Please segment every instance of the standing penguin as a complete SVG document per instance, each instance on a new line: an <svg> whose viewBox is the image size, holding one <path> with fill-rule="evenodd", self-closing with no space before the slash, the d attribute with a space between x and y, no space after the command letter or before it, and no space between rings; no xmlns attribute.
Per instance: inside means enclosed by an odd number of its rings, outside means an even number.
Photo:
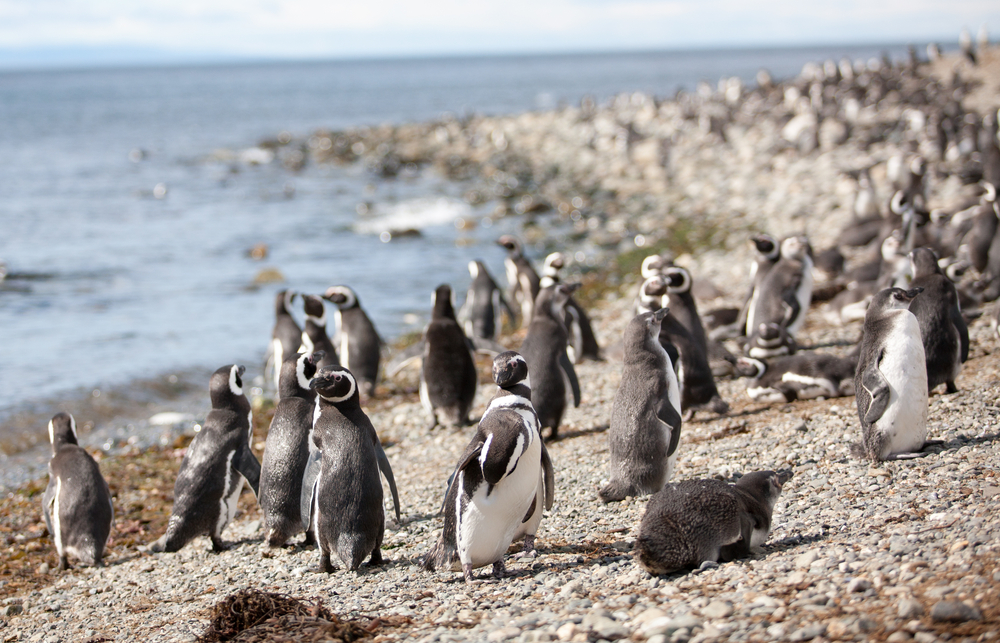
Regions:
<svg viewBox="0 0 1000 643"><path fill-rule="evenodd" d="M811 250L808 241L805 237L788 237L781 242L781 258L768 272L760 286L760 292L748 320L747 329L750 334L747 346L752 357L757 357L753 349L759 345L759 331L761 324L776 323L787 329L789 337L793 340L804 322L811 298L813 280Z"/></svg>
<svg viewBox="0 0 1000 643"><path fill-rule="evenodd" d="M474 583L472 569L492 564L494 577L500 578L504 571L503 557L520 525L531 517L530 511L538 511L537 500L543 475L541 460L543 448L538 418L532 406L528 364L517 352L509 351L494 357L493 378L499 387L457 465L443 503L444 526L438 541L421 562L426 570L460 567L468 584Z"/></svg>
<svg viewBox="0 0 1000 643"><path fill-rule="evenodd" d="M571 295L565 306L565 322L568 334L568 348L571 361L578 364L585 358L599 361L603 358L588 316L586 312ZM546 257L540 284L542 288L561 283L559 272L566 264L565 256L561 253L555 252Z"/></svg>
<svg viewBox="0 0 1000 643"><path fill-rule="evenodd" d="M264 517L265 539L269 547L281 547L293 536L305 530L300 506L303 482L309 456L309 437L312 427L316 393L309 386L323 356L321 353L302 353L289 356L282 365L278 403L267 435L261 470L259 503ZM307 532L306 541L311 540L311 535Z"/></svg>
<svg viewBox="0 0 1000 643"><path fill-rule="evenodd" d="M70 414L62 412L54 416L48 426L52 455L48 465L49 481L43 497L43 514L47 528L55 544L59 559L59 570L66 570L69 566L68 556L72 556L85 565L100 567L113 520L113 507L109 488L96 462L78 443L75 420Z"/></svg>
<svg viewBox="0 0 1000 643"><path fill-rule="evenodd" d="M311 503L313 535L321 553L320 570L328 573L334 570L329 555L334 551L347 569L357 570L365 558L370 556L370 566L382 564L380 549L384 534L385 514L379 469L385 475L393 497L396 520L400 520L398 495L392 471L376 432L368 417L361 408L357 384L351 372L340 365L319 371L310 384L318 395L315 421L312 434L314 443L321 453L319 474L316 479Z"/></svg>
<svg viewBox="0 0 1000 643"><path fill-rule="evenodd" d="M220 367L211 377L209 385L212 407L201 430L196 433L183 458L174 488L174 504L165 534L150 546L152 552L176 552L196 536L208 534L214 551L218 552L227 549L220 534L236 514L238 497L246 480L256 496L259 489L260 465L251 451L252 413L249 402L244 394L242 377L246 369L238 364Z"/></svg>
<svg viewBox="0 0 1000 643"><path fill-rule="evenodd" d="M768 234L752 235L750 239L758 253L751 265L750 278L751 285L740 314L737 324L740 336L749 336L754 328L754 312L760 293L761 286L771 269L780 260L780 249L781 245L776 238Z"/></svg>
<svg viewBox="0 0 1000 643"><path fill-rule="evenodd" d="M301 338L302 353L317 353L321 355L318 367L339 365L338 353L327 333L326 310L321 298L314 295L302 295L305 315L304 331Z"/></svg>
<svg viewBox="0 0 1000 643"><path fill-rule="evenodd" d="M504 260L509 287L507 300L520 308L521 320L521 327L529 325L533 318L533 308L540 289L540 278L523 253L523 247L520 240L510 235L503 235L496 242L508 251L508 255Z"/></svg>
<svg viewBox="0 0 1000 643"><path fill-rule="evenodd" d="M852 446L852 453L857 457L865 457L873 462L920 457L926 454L918 452L925 446L927 431L928 393L925 355L918 320L908 307L923 289L903 290L899 288L887 288L876 294L868 307L855 377L855 395L862 432L861 444Z"/></svg>
<svg viewBox="0 0 1000 643"><path fill-rule="evenodd" d="M624 364L621 383L614 398L609 435L610 481L598 494L603 502L618 501L628 497L658 492L669 480L675 467L681 427L681 409L679 385L670 359L659 341L660 325L668 313L667 307L635 317L625 329Z"/></svg>
<svg viewBox="0 0 1000 643"><path fill-rule="evenodd" d="M640 565L651 574L665 574L722 560L727 561L751 555L767 540L771 526L773 510L783 486L793 476L790 470L747 473L734 486L715 479L691 480L667 485L650 499L640 525L640 531L636 543L636 557Z"/></svg>
<svg viewBox="0 0 1000 643"><path fill-rule="evenodd" d="M532 375L533 401L541 426L550 428L549 440L558 439L558 429L567 405L567 397L571 394L574 407L578 407L580 402L580 388L575 371L567 353L567 332L564 320L565 305L575 287L563 284L542 289L534 305L534 315L520 350Z"/></svg>
<svg viewBox="0 0 1000 643"><path fill-rule="evenodd" d="M960 310L957 291L954 284L941 270L934 252L926 248L916 248L909 255L913 277L910 286L924 291L910 303L909 309L917 318L925 352L928 392L944 382L948 393L956 392L955 380L969 354L969 337L968 328Z"/></svg>
<svg viewBox="0 0 1000 643"><path fill-rule="evenodd" d="M373 395L379 374L381 339L371 321L360 305L356 293L348 286L334 286L327 289L323 298L338 306L335 317L337 329L338 358L343 366L352 372L357 381L362 395L366 397Z"/></svg>
<svg viewBox="0 0 1000 643"><path fill-rule="evenodd" d="M477 374L468 339L457 322L452 301L452 291L449 285L441 285L435 290L431 320L425 331L420 382L420 399L432 418L431 429L441 423L451 427L468 425L469 421L468 415L474 399L477 386Z"/></svg>
<svg viewBox="0 0 1000 643"><path fill-rule="evenodd" d="M279 384L281 367L285 357L297 353L302 342L302 330L292 316L290 312L296 293L286 290L280 290L275 297L275 322L272 332L272 341L267 363L267 367L272 369L275 388L277 391Z"/></svg>
<svg viewBox="0 0 1000 643"><path fill-rule="evenodd" d="M476 260L470 262L468 266L472 280L459 316L462 321L467 336L495 340L501 329L501 309L506 310L511 321L515 318L515 314L501 293L499 288L482 261Z"/></svg>

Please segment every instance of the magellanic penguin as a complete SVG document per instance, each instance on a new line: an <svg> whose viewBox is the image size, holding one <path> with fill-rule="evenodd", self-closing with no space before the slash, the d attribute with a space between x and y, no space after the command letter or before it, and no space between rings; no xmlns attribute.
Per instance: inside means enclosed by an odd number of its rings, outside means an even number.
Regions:
<svg viewBox="0 0 1000 643"><path fill-rule="evenodd" d="M790 470L747 473L734 486L716 479L690 480L667 485L650 499L641 523L636 545L636 557L640 565L651 574L665 574L681 570L696 568L704 564L746 557L758 551L769 536L773 511L783 486L793 476Z"/></svg>
<svg viewBox="0 0 1000 643"><path fill-rule="evenodd" d="M925 353L928 391L944 383L948 393L957 392L955 381L969 353L969 337L968 328L960 310L957 291L954 284L940 269L935 252L926 248L916 248L909 255L912 268L913 279L910 284L912 288L920 288L924 291L910 303L909 309L917 318Z"/></svg>
<svg viewBox="0 0 1000 643"><path fill-rule="evenodd" d="M432 417L431 428L441 424L452 427L469 425L469 413L474 399L477 386L477 375L470 343L456 319L450 285L441 285L435 290L431 320L425 331L420 380L420 400Z"/></svg>
<svg viewBox="0 0 1000 643"><path fill-rule="evenodd" d="M495 340L502 329L501 313L504 309L512 323L516 316L482 261L476 260L470 262L468 266L472 279L462 308L458 316L462 323L467 336Z"/></svg>
<svg viewBox="0 0 1000 643"><path fill-rule="evenodd" d="M614 398L608 439L610 456L610 482L598 493L603 502L619 501L627 497L656 493L670 480L676 463L681 429L681 406L679 385L670 359L659 341L660 325L669 310L662 308L656 311L644 313L632 319L624 332L624 364L621 382Z"/></svg>
<svg viewBox="0 0 1000 643"><path fill-rule="evenodd" d="M520 350L528 365L532 379L533 402L541 427L550 429L549 439L557 439L559 427L570 395L575 408L580 404L580 389L574 367L567 353L568 334L564 322L565 305L576 286L561 284L542 289L534 305L534 315Z"/></svg>
<svg viewBox="0 0 1000 643"><path fill-rule="evenodd" d="M533 308L540 289L540 278L523 253L522 243L517 238L510 235L503 235L496 242L508 251L508 255L505 259L505 266L508 283L508 301L519 307L521 327L528 326L533 318Z"/></svg>
<svg viewBox="0 0 1000 643"><path fill-rule="evenodd" d="M753 358L740 358L740 371L755 378L747 388L748 397L758 402L773 403L785 403L800 399L811 399L819 397L831 398L854 395L854 375L858 357L844 357L810 352L780 357L766 361Z"/></svg>
<svg viewBox="0 0 1000 643"><path fill-rule="evenodd" d="M736 333L713 333L713 339L721 339L725 337L737 337L748 336L754 326L754 312L760 293L761 285L769 272L780 259L780 242L774 236L767 234L752 235L750 240L754 245L757 254L754 258L750 271L750 287L736 323Z"/></svg>
<svg viewBox="0 0 1000 643"><path fill-rule="evenodd" d="M273 373L273 380L276 391L279 387L280 371L285 357L298 352L302 342L302 330L290 312L296 293L286 290L281 290L275 296L275 322L272 332L272 341L265 370Z"/></svg>
<svg viewBox="0 0 1000 643"><path fill-rule="evenodd" d="M238 498L246 480L256 496L259 490L260 465L251 451L252 427L252 410L244 393L242 377L246 369L238 364L220 367L211 377L209 388L212 406L200 431L196 433L183 458L174 487L174 504L165 534L149 547L154 552L176 552L195 537L208 534L214 551L226 550L220 534L236 514Z"/></svg>
<svg viewBox="0 0 1000 643"><path fill-rule="evenodd" d="M591 325L589 317L586 312L571 295L565 306L565 322L568 334L568 353L573 363L580 363L583 359L602 360L601 352ZM547 256L543 268L541 283L542 288L562 283L558 272L567 264L563 253L555 252Z"/></svg>
<svg viewBox="0 0 1000 643"><path fill-rule="evenodd" d="M309 438L312 428L316 394L309 385L317 369L323 353L300 353L289 356L282 365L278 403L267 435L261 468L259 504L263 515L265 540L269 547L281 547L294 535L304 532L306 526L302 522L301 502L303 481L309 457ZM306 542L311 541L311 536L307 531Z"/></svg>
<svg viewBox="0 0 1000 643"><path fill-rule="evenodd" d="M545 484L542 463L543 444L538 420L531 402L532 391L527 363L517 352L509 351L494 358L493 378L499 387L482 418L474 435L459 460L443 503L444 526L438 541L421 562L426 570L461 568L467 583L473 584L473 569L492 564L494 577L501 577L504 571L503 557L520 526L538 511L538 496Z"/></svg>
<svg viewBox="0 0 1000 643"><path fill-rule="evenodd" d="M339 365L338 353L327 332L327 320L325 307L323 301L319 296L302 294L305 316L305 321L301 347L303 353L321 354L320 361L316 366L321 367Z"/></svg>
<svg viewBox="0 0 1000 643"><path fill-rule="evenodd" d="M808 241L805 237L788 237L781 242L781 258L769 271L761 283L758 296L748 319L749 340L747 344L750 357L771 357L781 353L772 348L765 348L760 345L759 330L762 324L776 323L786 329L789 337L794 338L803 324L810 303L813 281L811 251Z"/></svg>
<svg viewBox="0 0 1000 643"><path fill-rule="evenodd" d="M48 426L52 455L48 464L49 482L43 497L43 514L47 528L56 546L60 570L68 569L70 556L88 566L100 566L113 521L113 507L109 488L95 460L78 443L75 419L70 414L62 412L54 416Z"/></svg>
<svg viewBox="0 0 1000 643"><path fill-rule="evenodd" d="M925 446L927 431L928 396L926 362L918 319L907 307L923 291L919 288L906 291L899 288L888 288L877 293L868 308L855 378L855 395L862 432L861 444L852 446L852 453L858 457L866 457L873 462L920 457L927 454L918 452Z"/></svg>
<svg viewBox="0 0 1000 643"><path fill-rule="evenodd" d="M363 397L369 397L374 394L379 375L380 351L383 343L373 323L361 307L356 293L348 286L331 286L322 297L336 305L335 321L337 326L336 341L338 348L338 357L342 365L353 373Z"/></svg>
<svg viewBox="0 0 1000 643"><path fill-rule="evenodd" d="M386 477L392 495L397 523L400 519L399 501L392 470L371 421L361 408L357 383L350 371L340 365L319 370L310 384L317 394L316 414L312 435L314 444L321 454L318 474L312 487L312 499L310 503L311 527L321 555L320 568L324 573L333 571L330 556L334 552L345 566L354 572L368 556L370 565L382 564L380 549L384 534L385 518L382 486L379 471Z"/></svg>

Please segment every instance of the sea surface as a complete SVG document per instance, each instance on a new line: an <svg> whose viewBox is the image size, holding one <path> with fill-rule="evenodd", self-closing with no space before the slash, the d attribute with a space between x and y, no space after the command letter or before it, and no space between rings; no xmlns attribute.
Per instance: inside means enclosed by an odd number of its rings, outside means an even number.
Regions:
<svg viewBox="0 0 1000 643"><path fill-rule="evenodd" d="M662 97L734 74L750 84L761 67L777 78L794 75L809 61L905 54L905 46L885 46L237 64L202 66L0 72L0 257L10 273L0 288L0 445L9 455L45 438L46 419L62 407L95 415L76 419L89 430L127 432L134 421L173 406L207 407L207 373L226 363L244 363L253 375L260 372L273 321L273 295L281 288L317 293L334 284L350 284L386 340L422 327L429 315L430 292L440 283L452 283L460 305L469 280L467 262L481 257L501 281L503 250L493 243L499 234L518 231L518 220L509 217L462 232L453 224L458 217L482 221L495 204L471 207L462 200L463 185L449 182L429 170L393 180L378 179L359 166L307 166L294 174L277 163L252 164L241 152L285 130L298 138L318 129L405 122L476 113L502 114L553 108L590 96L602 103L620 92L644 91ZM422 235L382 244L372 226L358 226L360 203L368 204L367 218L390 217L420 230ZM277 270L285 281L259 284L254 281L264 268ZM268 247L265 260L251 259L248 251L259 243Z"/></svg>

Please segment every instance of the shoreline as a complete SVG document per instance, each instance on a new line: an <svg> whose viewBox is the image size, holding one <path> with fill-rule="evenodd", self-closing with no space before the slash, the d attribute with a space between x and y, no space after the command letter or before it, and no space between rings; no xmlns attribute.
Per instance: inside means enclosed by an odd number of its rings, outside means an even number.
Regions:
<svg viewBox="0 0 1000 643"><path fill-rule="evenodd" d="M42 479L17 488L1 500L0 527L7 551L0 569L0 640L27 640L49 631L56 640L103 637L187 640L204 630L210 606L247 585L303 597L318 596L341 617L393 616L411 621L383 633L383 640L613 640L624 638L667 640L939 640L943 634L986 641L1000 637L1000 520L991 507L1000 492L996 463L1000 448L996 400L1000 392L997 339L982 318L972 324L973 352L959 379L959 394L930 397L931 436L946 440L943 448L922 460L871 466L846 456L858 429L853 399L817 400L770 406L747 401L742 380L720 382L720 392L734 407L725 417L698 415L684 426L676 480L790 466L795 472L775 510L775 526L763 554L698 574L651 577L634 564L630 554L647 497L601 506L595 493L606 473L606 421L621 369L614 361L580 366L583 403L567 415L562 439L550 448L557 476L556 506L542 524L537 561L511 561L513 577L467 589L452 573L425 574L410 566L437 536L443 480L465 443L467 432L423 431L424 415L407 384L395 384L367 410L384 443L400 488L404 520L387 526L384 553L391 563L376 571L315 574L316 551L298 548L270 552L262 545L255 501L245 492L238 519L223 534L236 548L215 556L199 538L177 554L145 555L134 550L162 533L170 507L170 491L185 441L101 458L116 501L116 520L106 568L54 574L55 553L40 524ZM762 225L777 234L805 229L825 244L848 217L849 186L841 173L863 162L884 161L895 148L890 143L860 152L847 143L824 148L818 130L815 149L805 152L785 141L774 123L729 126L722 143L713 127L684 119L674 138L645 137L627 144L628 157L595 181L577 208L581 180L554 178L534 184L560 218L582 224L586 241L617 256L642 234L644 253L668 242L651 217L667 202L676 222L697 219L710 233L698 253L677 258L720 296L698 300L703 313L717 301L738 299L747 262L746 233ZM636 275L627 272L594 299L593 315L603 347L614 344L628 320ZM567 111L472 120L461 133L503 130L506 149L519 147L519 119L556 133ZM812 346L854 341L857 326L831 327L814 310L802 336ZM975 604L982 620L953 625L932 621L932 608L948 597ZM506 156L500 165L472 144L468 155L489 178L508 171L519 158ZM525 156L525 176L544 177L547 165L532 166L546 143L542 140ZM659 166L671 180L664 191L646 200L644 186L665 176L647 169ZM933 186L932 199L947 201L962 189L943 181ZM657 157L648 139L672 142L667 160ZM493 388L481 385L474 413L481 413ZM629 99L621 109L638 115L649 103ZM745 216L734 226L726 218L741 199ZM267 413L255 414L255 443L268 423ZM650 152L644 171L630 177L629 166ZM447 149L428 157L431 165L449 157ZM761 157L769 157L768 175L760 179ZM610 202L617 206L601 218L596 211ZM514 211L523 195L511 193Z"/></svg>

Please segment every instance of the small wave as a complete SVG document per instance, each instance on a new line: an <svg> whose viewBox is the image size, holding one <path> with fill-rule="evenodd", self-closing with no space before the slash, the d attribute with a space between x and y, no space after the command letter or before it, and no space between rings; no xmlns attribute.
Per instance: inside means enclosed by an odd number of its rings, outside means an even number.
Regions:
<svg viewBox="0 0 1000 643"><path fill-rule="evenodd" d="M471 209L464 201L443 197L407 200L393 205L375 205L375 214L353 224L353 231L359 234L377 234L407 230L419 230L424 228L452 223L457 219L471 214Z"/></svg>

